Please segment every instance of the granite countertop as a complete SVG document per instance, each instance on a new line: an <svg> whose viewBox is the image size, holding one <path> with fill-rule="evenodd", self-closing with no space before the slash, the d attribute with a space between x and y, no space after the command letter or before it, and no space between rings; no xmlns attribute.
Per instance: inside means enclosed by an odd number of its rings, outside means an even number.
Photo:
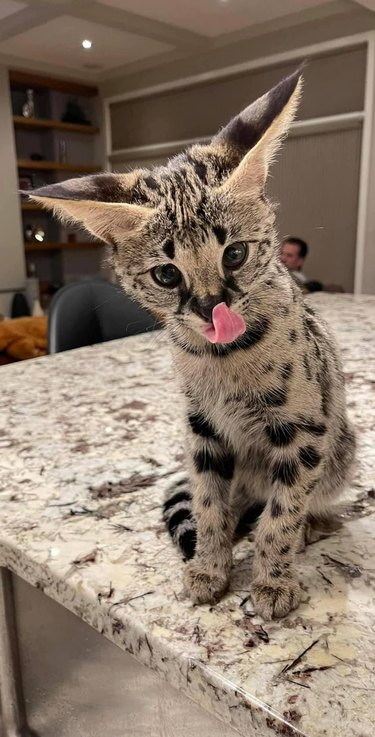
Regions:
<svg viewBox="0 0 375 737"><path fill-rule="evenodd" d="M375 733L374 699L375 683L375 651L374 628L375 604L375 483L374 472L375 440L375 298L320 294L311 298L334 328L342 348L348 387L349 411L359 433L359 462L355 480L346 497L351 503L343 530L310 546L298 561L304 592L304 603L284 620L265 624L254 615L249 597L249 562L252 556L252 542L247 540L237 545L230 593L215 606L194 606L182 596L182 563L161 522L161 504L165 487L183 467L180 401L165 336L161 333L117 341L8 366L1 368L0 461L0 562L76 614L136 658L162 675L201 705L246 736L305 735L309 737L372 737Z"/></svg>

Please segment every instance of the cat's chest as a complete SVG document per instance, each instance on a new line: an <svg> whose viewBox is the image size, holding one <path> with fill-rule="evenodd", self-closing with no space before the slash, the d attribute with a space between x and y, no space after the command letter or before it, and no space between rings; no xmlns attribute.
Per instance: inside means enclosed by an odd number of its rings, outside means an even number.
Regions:
<svg viewBox="0 0 375 737"><path fill-rule="evenodd" d="M187 390L187 401L192 411L197 412L210 421L220 435L237 444L239 437L249 433L262 419L259 415L256 398L258 392L251 379L249 368L245 366L240 366L236 363L231 365L226 362L221 362L219 366L208 363L202 362L199 371L187 372L185 386Z"/></svg>

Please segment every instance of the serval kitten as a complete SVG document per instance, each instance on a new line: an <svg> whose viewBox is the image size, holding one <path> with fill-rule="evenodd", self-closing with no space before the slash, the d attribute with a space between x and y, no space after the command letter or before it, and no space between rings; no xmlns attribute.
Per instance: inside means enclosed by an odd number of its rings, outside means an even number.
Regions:
<svg viewBox="0 0 375 737"><path fill-rule="evenodd" d="M102 173L36 189L30 196L65 220L77 222L111 246L114 267L124 289L161 319L169 336L177 373L186 401L186 429L191 491L181 485L166 502L164 514L170 531L186 553L185 586L194 603L213 602L227 590L232 562L232 549L238 523L246 510L249 518L258 516L251 587L254 607L265 619L284 616L299 604L301 589L294 570L295 554L303 545L307 527L329 518L333 503L348 479L355 452L354 434L347 419L343 378L337 346L325 324L308 304L280 261L273 206L264 192L268 168L295 115L302 79L298 70L249 106L217 134L208 145L196 145L171 160L166 166L123 174Z"/></svg>

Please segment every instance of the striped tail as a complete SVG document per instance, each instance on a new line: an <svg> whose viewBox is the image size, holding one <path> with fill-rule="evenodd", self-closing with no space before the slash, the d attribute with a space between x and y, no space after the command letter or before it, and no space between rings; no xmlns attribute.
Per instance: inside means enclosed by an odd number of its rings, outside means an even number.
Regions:
<svg viewBox="0 0 375 737"><path fill-rule="evenodd" d="M168 487L163 507L163 518L174 543L179 548L182 553L184 560L189 560L194 557L196 542L196 523L192 514L192 498L190 490L190 482L188 477L184 473L174 477L173 484Z"/></svg>
<svg viewBox="0 0 375 737"><path fill-rule="evenodd" d="M163 518L174 543L180 550L183 556L184 561L194 558L196 543L196 523L192 511L192 497L190 489L190 479L184 474L174 476L173 483L167 488L163 509ZM238 522L235 535L236 540L240 539L250 532L264 508L264 504L256 503L249 506Z"/></svg>

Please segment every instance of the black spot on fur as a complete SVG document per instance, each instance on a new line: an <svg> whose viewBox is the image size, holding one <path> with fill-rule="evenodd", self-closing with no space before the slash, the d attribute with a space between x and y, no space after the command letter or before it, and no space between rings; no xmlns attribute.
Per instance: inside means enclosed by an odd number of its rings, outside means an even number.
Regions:
<svg viewBox="0 0 375 737"><path fill-rule="evenodd" d="M198 473L209 472L218 474L222 479L229 480L233 477L234 469L234 458L232 454L228 453L224 453L214 454L206 450L199 450L194 455L194 461L196 469Z"/></svg>
<svg viewBox="0 0 375 737"><path fill-rule="evenodd" d="M305 418L301 418L298 424L298 428L307 432L314 435L320 436L325 434L327 428L324 423L317 423L312 420Z"/></svg>
<svg viewBox="0 0 375 737"><path fill-rule="evenodd" d="M253 503L245 512L240 519L237 525L235 533L235 537L238 539L242 537L248 533L252 528L260 515L263 511L265 505L261 503Z"/></svg>
<svg viewBox="0 0 375 737"><path fill-rule="evenodd" d="M289 486L293 486L297 480L299 475L297 462L292 459L286 459L278 461L274 464L273 471L273 482L279 482L284 485Z"/></svg>
<svg viewBox="0 0 375 737"><path fill-rule="evenodd" d="M311 369L308 358L306 354L304 354L303 357L303 362L305 373L305 375L307 380L311 380L312 378L312 374Z"/></svg>
<svg viewBox="0 0 375 737"><path fill-rule="evenodd" d="M197 176L203 183L207 183L207 167L205 163L197 160L188 154L187 159L190 164L193 168Z"/></svg>
<svg viewBox="0 0 375 737"><path fill-rule="evenodd" d="M237 283L233 274L228 274L225 279L225 287L231 290L241 294L243 295L244 293L240 288Z"/></svg>
<svg viewBox="0 0 375 737"><path fill-rule="evenodd" d="M266 427L266 432L269 439L272 444L276 446L284 446L290 444L294 440L296 433L296 427L294 423L285 422L283 423L279 422L275 422L274 424Z"/></svg>
<svg viewBox="0 0 375 737"><path fill-rule="evenodd" d="M202 505L206 508L208 508L211 506L212 502L212 500L210 496L204 496L202 501Z"/></svg>
<svg viewBox="0 0 375 737"><path fill-rule="evenodd" d="M275 365L276 364L272 361L271 361L267 363L262 367L262 371L265 373L268 373L272 371L274 369Z"/></svg>
<svg viewBox="0 0 375 737"><path fill-rule="evenodd" d="M299 449L299 456L302 463L306 468L311 469L315 468L319 464L321 460L321 455L313 446L309 445Z"/></svg>
<svg viewBox="0 0 375 737"><path fill-rule="evenodd" d="M272 499L271 506L271 516L275 518L276 518L282 515L282 508L280 504L276 499Z"/></svg>
<svg viewBox="0 0 375 737"><path fill-rule="evenodd" d="M171 508L172 507L183 501L191 501L191 495L189 492L185 491L180 491L182 492L178 492L164 502L163 508L165 512Z"/></svg>
<svg viewBox="0 0 375 737"><path fill-rule="evenodd" d="M308 486L306 490L306 495L310 495L315 488L318 482L318 479L313 480Z"/></svg>
<svg viewBox="0 0 375 737"><path fill-rule="evenodd" d="M290 545L284 545L280 550L280 554L285 555L289 553L290 551Z"/></svg>
<svg viewBox="0 0 375 737"><path fill-rule="evenodd" d="M178 544L183 554L185 560L189 560L193 558L195 553L196 543L196 532L193 528L185 531L178 537Z"/></svg>
<svg viewBox="0 0 375 737"><path fill-rule="evenodd" d="M184 521L192 518L191 512L186 509L180 509L175 512L170 518L167 522L167 526L169 531L171 535L173 535L180 523Z"/></svg>
<svg viewBox="0 0 375 737"><path fill-rule="evenodd" d="M159 185L155 179L151 176L147 176L144 181L148 188L152 190L156 190L156 191L160 192L160 188Z"/></svg>
<svg viewBox="0 0 375 737"><path fill-rule="evenodd" d="M218 225L219 226L213 226L213 231L220 245L224 245L225 241L226 241L227 233L226 229L222 226Z"/></svg>
<svg viewBox="0 0 375 737"><path fill-rule="evenodd" d="M304 319L309 330L315 337L319 339L324 340L324 337L323 337L315 320L308 316L305 316ZM306 310L306 306L305 304L305 308Z"/></svg>
<svg viewBox="0 0 375 737"><path fill-rule="evenodd" d="M175 248L174 243L172 239L168 239L164 244L162 248L167 257L172 260L175 258Z"/></svg>
<svg viewBox="0 0 375 737"><path fill-rule="evenodd" d="M298 335L296 331L297 330L292 329L289 334L289 338L290 342L294 343L297 341Z"/></svg>
<svg viewBox="0 0 375 737"><path fill-rule="evenodd" d="M331 391L329 375L329 370L328 363L326 358L324 358L323 361L322 369L319 375L320 386L321 390L321 401L322 411L325 416L329 415L330 406L331 398Z"/></svg>
<svg viewBox="0 0 375 737"><path fill-rule="evenodd" d="M285 404L287 400L287 392L285 388L275 388L277 389L272 389L265 393L261 395L261 401L265 404L269 406L281 406Z"/></svg>
<svg viewBox="0 0 375 737"><path fill-rule="evenodd" d="M187 304L191 298L191 294L190 290L185 287L183 282L179 289L179 294L180 298L178 307L177 311L177 315L182 313L184 308ZM172 338L173 340L173 335Z"/></svg>
<svg viewBox="0 0 375 737"><path fill-rule="evenodd" d="M213 438L217 437L216 431L208 420L200 413L189 415L188 420L192 430L194 433L207 438Z"/></svg>
<svg viewBox="0 0 375 737"><path fill-rule="evenodd" d="M290 363L285 363L282 367L281 372L281 376L285 381L289 380L290 377L293 371L293 365Z"/></svg>
<svg viewBox="0 0 375 737"><path fill-rule="evenodd" d="M311 337L308 322L306 317L304 316L303 315L302 320L304 333L306 340L310 341L311 339Z"/></svg>
<svg viewBox="0 0 375 737"><path fill-rule="evenodd" d="M273 578L277 578L281 576L283 572L280 566L276 565L271 570L271 577Z"/></svg>
<svg viewBox="0 0 375 737"><path fill-rule="evenodd" d="M273 533L267 533L265 536L265 542L268 544L272 544L274 540L274 536Z"/></svg>
<svg viewBox="0 0 375 737"><path fill-rule="evenodd" d="M207 198L205 193L203 192L199 203L197 206L196 211L196 215L198 219L201 223L206 223L206 212Z"/></svg>

